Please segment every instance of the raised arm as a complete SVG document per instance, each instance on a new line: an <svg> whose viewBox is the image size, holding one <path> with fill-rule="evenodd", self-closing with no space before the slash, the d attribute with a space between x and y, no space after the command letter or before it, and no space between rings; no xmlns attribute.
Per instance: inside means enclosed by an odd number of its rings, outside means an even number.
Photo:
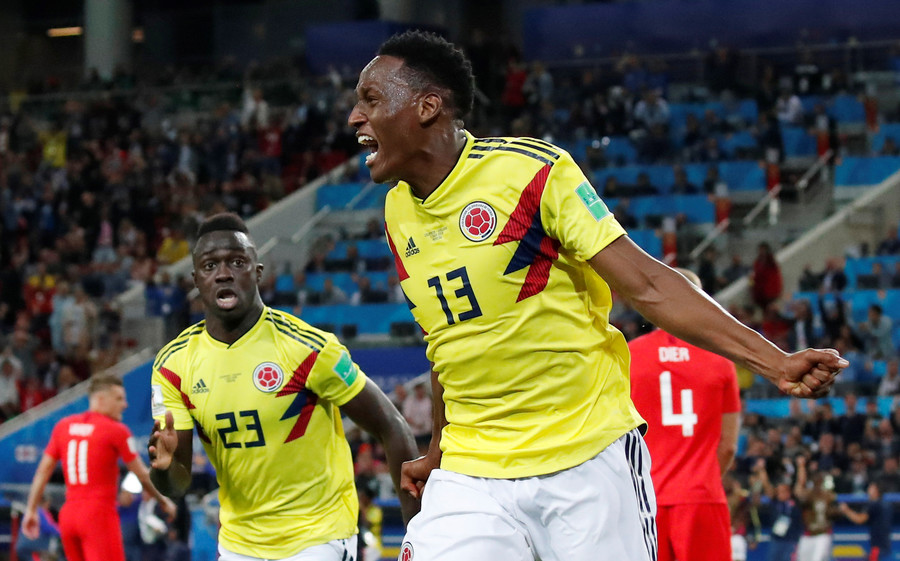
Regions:
<svg viewBox="0 0 900 561"><path fill-rule="evenodd" d="M401 492L401 465L416 456L416 447L414 438L406 421L377 385L369 381L361 391L341 408L355 423L379 440L384 448L392 479L400 501L404 522L407 523L419 511L420 505L418 498Z"/></svg>
<svg viewBox="0 0 900 561"><path fill-rule="evenodd" d="M161 423L156 420L148 445L148 451L151 462L150 479L157 489L166 496L176 498L184 495L191 484L191 476L193 437L193 430L174 430L174 417L170 411L165 411L165 428L161 428Z"/></svg>
<svg viewBox="0 0 900 561"><path fill-rule="evenodd" d="M46 485L54 470L57 460L48 454L44 453L34 475L27 500L27 504L22 523L22 531L29 539L36 539L39 535L39 530L40 526L37 512L37 508L43 496Z"/></svg>
<svg viewBox="0 0 900 561"><path fill-rule="evenodd" d="M849 364L832 349L818 350L808 349L791 354L787 354L756 332L735 319L713 300L674 270L645 253L626 236L621 236L590 259L591 267L619 294L625 298L645 317L659 327L681 339L721 355L760 374L778 387L783 393L798 397L820 397L828 393L838 372Z"/></svg>

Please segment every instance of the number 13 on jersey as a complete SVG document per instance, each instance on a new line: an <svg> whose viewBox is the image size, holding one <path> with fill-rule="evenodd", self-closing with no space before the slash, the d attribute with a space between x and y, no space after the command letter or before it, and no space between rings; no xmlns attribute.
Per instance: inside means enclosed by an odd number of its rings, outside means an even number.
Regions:
<svg viewBox="0 0 900 561"><path fill-rule="evenodd" d="M676 414L674 411L673 396L673 390L671 380L671 373L668 371L663 371L660 375L660 399L662 411L662 426L681 426L683 437L693 436L694 432L694 427L698 422L698 417L693 410L693 393L691 389L682 389L680 393L681 403L681 413Z"/></svg>

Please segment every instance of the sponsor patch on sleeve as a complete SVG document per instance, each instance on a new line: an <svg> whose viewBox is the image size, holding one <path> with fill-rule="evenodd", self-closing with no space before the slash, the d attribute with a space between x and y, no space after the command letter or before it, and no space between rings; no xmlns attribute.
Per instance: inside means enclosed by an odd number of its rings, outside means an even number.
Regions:
<svg viewBox="0 0 900 561"><path fill-rule="evenodd" d="M599 221L610 213L604 202L599 197L591 185L586 180L574 190L584 205L594 218Z"/></svg>
<svg viewBox="0 0 900 561"><path fill-rule="evenodd" d="M334 368L334 372L349 386L353 384L357 377L357 368L352 361L348 353L344 351Z"/></svg>

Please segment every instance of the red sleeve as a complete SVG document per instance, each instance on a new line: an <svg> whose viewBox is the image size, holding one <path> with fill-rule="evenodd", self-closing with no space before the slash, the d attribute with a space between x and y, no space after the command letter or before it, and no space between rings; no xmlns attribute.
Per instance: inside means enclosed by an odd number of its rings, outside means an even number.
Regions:
<svg viewBox="0 0 900 561"><path fill-rule="evenodd" d="M115 437L114 445L118 455L126 464L131 461L138 455L130 432L126 425L119 423L116 428L117 429L114 433Z"/></svg>
<svg viewBox="0 0 900 561"><path fill-rule="evenodd" d="M740 412L741 407L736 368L732 362L728 361L723 361L724 382L725 381L723 394L722 409L723 413L733 413Z"/></svg>
<svg viewBox="0 0 900 561"><path fill-rule="evenodd" d="M57 460L60 460L60 443L59 443L61 428L60 429L61 424L57 423L54 427L51 434L50 439L44 451L46 454Z"/></svg>

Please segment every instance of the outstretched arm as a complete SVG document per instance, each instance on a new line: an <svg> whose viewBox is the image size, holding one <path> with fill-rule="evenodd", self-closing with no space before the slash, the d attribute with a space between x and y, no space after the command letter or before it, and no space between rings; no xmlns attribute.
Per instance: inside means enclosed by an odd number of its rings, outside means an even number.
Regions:
<svg viewBox="0 0 900 561"><path fill-rule="evenodd" d="M148 445L148 451L151 461L150 480L161 493L169 497L179 497L184 495L190 485L193 441L193 430L175 430L173 414L169 411L165 412L165 429L161 428L161 423L156 420Z"/></svg>
<svg viewBox="0 0 900 561"><path fill-rule="evenodd" d="M404 522L407 523L419 511L420 505L418 499L401 491L400 483L402 463L416 456L416 447L414 438L406 421L377 385L368 380L365 387L353 398L345 404L341 408L355 423L379 440L384 448L392 479L400 501Z"/></svg>
<svg viewBox="0 0 900 561"><path fill-rule="evenodd" d="M43 496L46 485L54 470L57 460L45 453L42 458L36 470L30 489L28 497L27 504L22 524L22 531L29 539L36 539L39 535L39 520L37 512L37 508L40 501Z"/></svg>
<svg viewBox="0 0 900 561"><path fill-rule="evenodd" d="M839 506L840 512L852 522L856 524L865 524L869 518L869 514L866 512L858 512L850 508L847 503L840 503Z"/></svg>
<svg viewBox="0 0 900 561"><path fill-rule="evenodd" d="M645 253L626 236L621 236L590 259L591 267L618 293L625 298L643 315L657 326L681 339L721 355L760 374L774 384L784 393L796 397L821 397L828 393L838 372L850 364L831 349L819 350L807 349L789 355L759 334L737 320L677 272Z"/></svg>

